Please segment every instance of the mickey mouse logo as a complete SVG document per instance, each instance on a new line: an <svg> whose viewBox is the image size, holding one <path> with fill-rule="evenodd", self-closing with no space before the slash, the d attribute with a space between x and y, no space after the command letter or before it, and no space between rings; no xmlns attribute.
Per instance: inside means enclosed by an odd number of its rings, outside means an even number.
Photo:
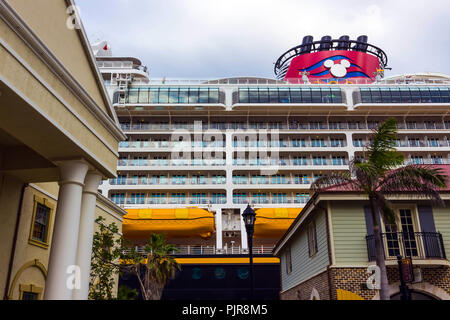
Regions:
<svg viewBox="0 0 450 320"><path fill-rule="evenodd" d="M345 77L347 74L347 70L351 65L349 61L347 60L342 60L339 64L335 64L333 60L326 60L324 64L325 67L330 70L331 73L334 77L339 78Z"/></svg>

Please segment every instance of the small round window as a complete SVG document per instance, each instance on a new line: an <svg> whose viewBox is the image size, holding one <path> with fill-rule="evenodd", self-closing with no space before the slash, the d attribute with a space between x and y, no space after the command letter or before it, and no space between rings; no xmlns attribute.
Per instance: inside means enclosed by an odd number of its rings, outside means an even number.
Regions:
<svg viewBox="0 0 450 320"><path fill-rule="evenodd" d="M215 273L216 280L217 279L221 280L224 279L226 276L226 272L224 268L216 268Z"/></svg>
<svg viewBox="0 0 450 320"><path fill-rule="evenodd" d="M202 278L202 269L198 268L194 268L192 271L192 277L194 280L198 280Z"/></svg>
<svg viewBox="0 0 450 320"><path fill-rule="evenodd" d="M247 268L243 268L243 267L238 269L238 277L243 280L247 279L249 276L249 270Z"/></svg>

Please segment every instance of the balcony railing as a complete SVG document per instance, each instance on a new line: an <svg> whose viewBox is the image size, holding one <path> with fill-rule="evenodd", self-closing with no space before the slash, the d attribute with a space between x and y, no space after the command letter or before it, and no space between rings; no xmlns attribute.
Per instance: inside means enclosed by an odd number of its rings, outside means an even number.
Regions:
<svg viewBox="0 0 450 320"><path fill-rule="evenodd" d="M289 122L265 123L206 123L202 124L202 130L244 130L242 131L263 129L264 130L313 130L370 130L375 128L381 124L381 122L368 122L368 123L356 121L357 122L312 122L310 123L294 121ZM194 124L190 123L182 124L158 123L121 123L121 126L124 131L137 131L141 132L150 131L168 131L180 129L190 130L194 130ZM421 122L399 122L396 127L400 130L441 130L450 129L450 122L447 121L443 122L433 122L429 123Z"/></svg>
<svg viewBox="0 0 450 320"><path fill-rule="evenodd" d="M300 197L289 197L285 196L277 197L260 197L262 198L256 197L257 198L249 197L234 197L233 199L233 203L236 204L305 204L309 201L310 197L306 196Z"/></svg>
<svg viewBox="0 0 450 320"><path fill-rule="evenodd" d="M180 180L179 179L175 180L168 178L164 180L160 179L158 180L154 180L151 178L141 178L135 179L129 178L127 179L111 179L109 184L116 186L186 186L184 185L192 186L215 185L222 185L226 184L226 179L224 178L217 179L207 178L195 181L187 178Z"/></svg>
<svg viewBox="0 0 450 320"><path fill-rule="evenodd" d="M175 247L177 247L178 251L173 251L172 255L180 256L197 255L214 255L218 254L233 255L239 255L248 254L248 250L245 250L240 246L225 247L220 250L217 249L216 246L194 245L180 245ZM254 246L252 250L254 255L271 255L274 248L274 246L267 246L262 245L258 246ZM145 247L135 247L135 250L139 253L146 254ZM129 253L130 249L124 251L124 253Z"/></svg>
<svg viewBox="0 0 450 320"><path fill-rule="evenodd" d="M382 233L382 239L385 258L387 260L396 260L398 255L405 257L410 257L414 259L447 259L444 247L443 239L441 233L431 232L391 232L391 233ZM366 237L369 262L370 261L376 261L375 242L375 238L373 234Z"/></svg>

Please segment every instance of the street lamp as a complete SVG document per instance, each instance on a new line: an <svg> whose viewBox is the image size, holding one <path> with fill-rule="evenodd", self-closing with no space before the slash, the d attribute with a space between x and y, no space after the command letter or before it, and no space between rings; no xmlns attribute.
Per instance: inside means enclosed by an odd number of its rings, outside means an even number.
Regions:
<svg viewBox="0 0 450 320"><path fill-rule="evenodd" d="M248 243L249 249L250 271L251 291L251 300L254 300L254 286L253 263L253 240L254 226L256 218L256 214L254 210L252 209L250 205L248 205L248 206L244 211L242 215L246 230L247 234Z"/></svg>

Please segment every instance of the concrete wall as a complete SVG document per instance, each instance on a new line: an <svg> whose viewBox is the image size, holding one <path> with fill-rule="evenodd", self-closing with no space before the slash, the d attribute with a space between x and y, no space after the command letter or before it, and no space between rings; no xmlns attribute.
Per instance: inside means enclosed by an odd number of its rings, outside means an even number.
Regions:
<svg viewBox="0 0 450 320"><path fill-rule="evenodd" d="M8 268L10 261L10 257L13 241L14 233L20 200L20 198L23 182L17 179L0 173L0 292L2 298L4 292L6 283Z"/></svg>
<svg viewBox="0 0 450 320"><path fill-rule="evenodd" d="M69 71L83 86L102 109L107 113L107 107L99 89L97 80L94 71L90 66L90 61L81 43L76 30L67 28L66 23L70 16L67 12L67 7L65 0L41 0L37 1L21 0L7 0L21 17Z"/></svg>
<svg viewBox="0 0 450 320"><path fill-rule="evenodd" d="M50 225L50 233L48 241L48 247L36 245L29 241L31 229L33 221L34 201L36 197L44 199L51 205L57 206L57 196L59 187L57 183L42 183L27 187L24 194L22 209L22 213L16 247L10 285L10 299L18 300L20 296L20 286L30 286L45 289L45 281L51 245L52 226L55 216L53 210ZM0 233L5 239L2 243L1 258L1 289L4 290L4 285L8 268L10 249L13 237L16 214L12 214L9 218L3 213L4 206L0 206L0 217L6 216L2 221L8 222L8 225L2 223ZM96 217L103 216L108 224L115 222L121 233L123 211L103 197L99 196L96 208ZM15 208L11 199L20 193L20 189L22 185L19 181L15 181L15 189L7 189L11 191L6 194L3 191L0 195L0 203L10 204L11 212L17 213L18 203L18 198ZM115 291L117 293L118 278L117 274ZM4 201L3 194L7 197L9 197L8 201ZM13 182L9 180L10 186L13 186ZM94 228L98 229L97 223Z"/></svg>
<svg viewBox="0 0 450 320"><path fill-rule="evenodd" d="M39 191L32 187L28 187L24 194L20 224L11 278L10 299L19 299L19 289L20 285L31 285L45 289L45 274L47 270L48 262L51 246L51 242L56 205L56 197L53 193L57 183L45 184L39 186L44 192ZM50 205L55 206L51 213L49 234L47 247L37 245L30 242L33 219L35 196L43 199Z"/></svg>

